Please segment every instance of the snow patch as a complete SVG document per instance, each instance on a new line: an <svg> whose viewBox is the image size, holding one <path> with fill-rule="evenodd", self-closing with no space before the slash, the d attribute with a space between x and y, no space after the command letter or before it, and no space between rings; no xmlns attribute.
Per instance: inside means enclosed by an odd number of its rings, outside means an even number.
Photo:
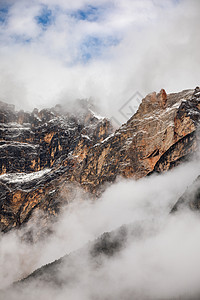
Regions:
<svg viewBox="0 0 200 300"><path fill-rule="evenodd" d="M104 117L96 113L90 109L89 110L92 114L93 116L99 120L103 120L104 118Z"/></svg>
<svg viewBox="0 0 200 300"><path fill-rule="evenodd" d="M90 137L87 135L81 134L83 138L85 138L89 140L90 140Z"/></svg>
<svg viewBox="0 0 200 300"><path fill-rule="evenodd" d="M16 142L12 142L14 143L9 143L1 145L0 144L0 149L2 149L10 147L10 146L15 147L19 147L23 148L23 147L25 148L26 147L30 148L35 149L39 147L38 145L34 145L26 143Z"/></svg>
<svg viewBox="0 0 200 300"><path fill-rule="evenodd" d="M51 169L49 168L39 171L30 173L13 173L0 175L0 180L4 181L5 182L13 183L24 182L28 182L35 179L42 177L45 174L51 171Z"/></svg>

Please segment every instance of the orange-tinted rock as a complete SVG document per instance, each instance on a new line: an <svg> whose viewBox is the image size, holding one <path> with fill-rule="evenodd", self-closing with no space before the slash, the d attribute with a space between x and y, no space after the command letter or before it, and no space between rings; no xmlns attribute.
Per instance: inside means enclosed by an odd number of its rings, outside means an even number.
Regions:
<svg viewBox="0 0 200 300"><path fill-rule="evenodd" d="M158 97L159 97L160 104L161 108L164 108L162 109L166 108L167 100L167 95L165 90L163 89L161 89L161 90Z"/></svg>
<svg viewBox="0 0 200 300"><path fill-rule="evenodd" d="M161 90L158 94L154 93L147 95L143 100L136 114L113 135L100 144L94 146L89 150L88 155L81 171L80 178L80 183L89 191L95 193L104 182L114 181L117 175L128 177L133 177L137 179L147 175L153 171L161 171L166 170L175 165L182 159L189 154L194 152L197 148L196 137L194 133L197 128L197 122L200 117L200 112L198 106L198 101L193 90L185 91L179 93L167 95L165 91Z"/></svg>
<svg viewBox="0 0 200 300"><path fill-rule="evenodd" d="M1 229L5 231L18 226L27 221L35 210L41 209L51 215L57 214L59 205L56 199L61 190L63 190L66 183L74 180L73 174L76 170L80 170L80 166L92 146L106 137L111 133L113 129L110 122L104 118L100 119L95 116L87 107L83 108L80 115L75 116L71 114L65 113L59 114L58 108L39 112L35 108L32 114L21 112L18 113L10 110L6 104L0 110L5 117L3 122L0 127L0 174L5 176L0 176L0 189L4 189L0 196L0 217ZM48 167L50 171L34 179L36 172L43 170L48 170ZM65 199L59 196L60 201L66 201L66 194ZM10 189L7 190L2 188L2 184ZM20 178L19 173L26 174Z"/></svg>
<svg viewBox="0 0 200 300"><path fill-rule="evenodd" d="M196 133L200 116L200 91L197 87L195 90L189 90L167 95L163 88L157 95L155 92L148 95L143 99L136 114L129 119L127 123L114 132L109 120L96 118L91 111L87 110L82 113L83 106L81 106L81 114L78 118L68 113L61 114L62 110L59 106L51 110L43 110L39 112L36 110L31 114L24 113L25 123L18 124L19 114L4 107L0 111L0 116L2 123L0 130L0 168L1 174L22 172L27 173L50 169L40 177L22 182L9 180L5 175L0 177L0 201L1 209L0 213L1 229L5 231L27 222L34 212L40 209L51 215L56 215L64 202L68 201L69 192L65 189L66 183L70 182L80 186L86 191L96 195L100 194L103 183L113 182L119 176L138 179L154 172L162 172L175 166L188 157L197 150L197 137ZM65 190L64 197L60 196Z"/></svg>

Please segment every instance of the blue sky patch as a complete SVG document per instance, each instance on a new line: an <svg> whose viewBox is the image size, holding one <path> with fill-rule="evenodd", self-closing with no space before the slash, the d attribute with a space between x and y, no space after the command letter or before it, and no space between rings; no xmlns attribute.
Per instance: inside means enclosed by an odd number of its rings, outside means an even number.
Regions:
<svg viewBox="0 0 200 300"><path fill-rule="evenodd" d="M90 5L87 5L85 8L74 11L76 12L71 13L71 17L73 17L78 20L86 20L92 22L93 22L97 21L102 13L103 8Z"/></svg>
<svg viewBox="0 0 200 300"><path fill-rule="evenodd" d="M85 63L94 58L100 57L103 53L103 50L112 46L114 46L118 45L120 41L118 38L110 36L103 37L91 36L87 36L82 42L80 46L80 60Z"/></svg>
<svg viewBox="0 0 200 300"><path fill-rule="evenodd" d="M7 22L6 21L9 9L9 7L5 5L0 5L0 24L3 23Z"/></svg>
<svg viewBox="0 0 200 300"><path fill-rule="evenodd" d="M42 26L44 28L52 24L52 22L54 18L52 12L52 10L48 9L49 8L45 5L44 5L41 11L41 14L35 17L36 20L38 24Z"/></svg>

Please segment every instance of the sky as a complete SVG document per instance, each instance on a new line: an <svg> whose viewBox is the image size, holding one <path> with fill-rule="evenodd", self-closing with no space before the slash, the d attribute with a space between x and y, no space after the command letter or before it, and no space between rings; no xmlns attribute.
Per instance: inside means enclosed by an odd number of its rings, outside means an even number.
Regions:
<svg viewBox="0 0 200 300"><path fill-rule="evenodd" d="M98 104L102 113L123 123L127 119L119 113L120 109L135 93L139 92L142 97L153 91L159 92L160 88L165 88L168 93L196 87L199 83L199 46L200 38L198 32L200 23L199 16L200 2L196 0L80 0L72 1L64 0L0 0L0 100L15 104L17 109L31 110L35 107L50 107L58 103L67 103L77 98L92 98L94 102ZM141 99L135 100L134 110L136 110Z"/></svg>

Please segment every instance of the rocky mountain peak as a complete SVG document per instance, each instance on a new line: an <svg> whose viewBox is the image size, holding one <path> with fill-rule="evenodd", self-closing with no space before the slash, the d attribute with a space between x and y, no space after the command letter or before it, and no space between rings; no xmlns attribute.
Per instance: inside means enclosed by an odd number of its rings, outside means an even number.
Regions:
<svg viewBox="0 0 200 300"><path fill-rule="evenodd" d="M177 93L169 94L163 89L158 93L151 93L144 98L137 111L127 122L114 132L113 128L109 120L101 117L94 113L91 103L87 100L77 100L75 106L68 109L58 105L50 109L44 109L40 111L36 109L31 113L23 112L16 112L8 106L0 105L0 169L1 229L5 231L20 226L28 221L36 210L43 210L46 215L55 216L59 211L60 207L69 200L69 196L73 198L69 184L77 185L87 192L97 197L107 183L114 182L117 176L139 178L149 175L153 172L161 172L178 165L180 161L185 160L197 150L198 144L198 138L197 131L200 118L200 91L198 87L193 90L187 90Z"/></svg>

